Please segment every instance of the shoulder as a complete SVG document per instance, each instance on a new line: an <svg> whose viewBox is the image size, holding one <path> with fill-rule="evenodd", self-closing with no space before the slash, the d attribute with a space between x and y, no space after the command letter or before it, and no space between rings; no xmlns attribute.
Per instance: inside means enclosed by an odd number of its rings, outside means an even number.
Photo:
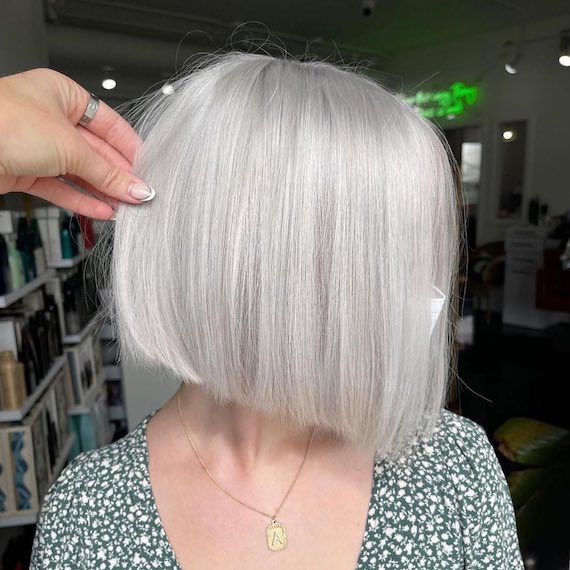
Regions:
<svg viewBox="0 0 570 570"><path fill-rule="evenodd" d="M392 461L388 460L382 463L385 469L398 470L402 469L425 472L426 477L430 480L442 480L454 475L472 476L488 467L489 461L496 461L494 450L484 429L477 423L467 418L446 410L442 410L433 430L427 435L414 440L400 457Z"/></svg>
<svg viewBox="0 0 570 570"><path fill-rule="evenodd" d="M490 567L500 569L522 569L522 561L520 557L513 506L507 484L493 447L484 429L475 422L447 411L442 411L435 427L429 435L413 442L406 453L397 459L377 462L377 480L375 508L377 514L375 524L379 535L396 536L407 542L410 552L423 560L441 560L442 567L453 567L450 562L460 560L466 568ZM383 528L383 520L391 521L389 527Z"/></svg>
<svg viewBox="0 0 570 570"><path fill-rule="evenodd" d="M477 423L465 417L456 414L447 410L443 410L433 431L429 436L418 441L414 447L412 453L424 458L431 456L436 460L450 468L470 467L474 469L492 459L496 459L493 447L484 429Z"/></svg>
<svg viewBox="0 0 570 570"><path fill-rule="evenodd" d="M433 431L427 438L420 440L418 450L425 452L427 447L431 446L435 446L442 451L450 451L454 449L463 452L468 452L474 449L488 449L490 446L490 442L484 429L477 423L470 419L447 410L443 410Z"/></svg>
<svg viewBox="0 0 570 570"><path fill-rule="evenodd" d="M118 481L122 481L141 466L142 455L144 451L143 446L143 434L140 423L136 428L117 441L95 449L79 453L65 468L49 490L44 502L50 501L55 494L64 495L80 490L85 494L94 489L100 489L114 484Z"/></svg>
<svg viewBox="0 0 570 570"><path fill-rule="evenodd" d="M126 502L132 502L133 490L143 489L146 479L144 473L144 427L147 417L136 428L119 440L96 449L79 453L64 469L48 490L42 502L33 543L31 568L79 568L85 551L82 547L95 527L109 526L114 517L114 513L123 508Z"/></svg>
<svg viewBox="0 0 570 570"><path fill-rule="evenodd" d="M484 429L474 421L443 409L433 431L428 436L415 441L406 454L392 465L397 471L404 468L422 477L431 485L433 490L453 498L455 503L463 510L463 514L469 514L472 509L478 508L487 503L491 506L500 498L504 498L508 493L507 483L493 447Z"/></svg>

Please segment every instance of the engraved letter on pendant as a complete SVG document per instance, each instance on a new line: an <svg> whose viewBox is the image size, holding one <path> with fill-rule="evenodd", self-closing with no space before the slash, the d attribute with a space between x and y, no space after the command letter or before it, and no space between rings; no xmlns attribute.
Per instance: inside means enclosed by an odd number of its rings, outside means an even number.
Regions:
<svg viewBox="0 0 570 570"><path fill-rule="evenodd" d="M270 524L266 528L266 532L267 542L268 548L272 551L280 551L284 550L287 546L287 536L285 527L282 523L272 520Z"/></svg>

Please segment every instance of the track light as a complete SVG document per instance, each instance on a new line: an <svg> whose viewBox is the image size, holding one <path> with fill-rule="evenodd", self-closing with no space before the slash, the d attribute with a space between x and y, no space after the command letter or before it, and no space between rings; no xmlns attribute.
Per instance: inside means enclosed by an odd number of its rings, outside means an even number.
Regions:
<svg viewBox="0 0 570 570"><path fill-rule="evenodd" d="M521 57L521 53L517 47L513 42L510 41L505 43L505 47L507 51L507 54L504 66L506 72L512 75L516 74L518 70L518 65L520 61Z"/></svg>
<svg viewBox="0 0 570 570"><path fill-rule="evenodd" d="M560 64L565 67L570 67L570 30L565 30L561 32L560 43L560 51L558 60Z"/></svg>

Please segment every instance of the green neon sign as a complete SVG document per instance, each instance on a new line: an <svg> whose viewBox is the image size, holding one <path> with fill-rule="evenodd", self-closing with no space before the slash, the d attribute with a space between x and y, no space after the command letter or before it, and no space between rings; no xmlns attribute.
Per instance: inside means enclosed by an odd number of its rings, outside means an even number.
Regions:
<svg viewBox="0 0 570 570"><path fill-rule="evenodd" d="M461 82L456 82L447 89L436 91L419 91L413 95L402 98L405 102L415 106L419 109L420 114L427 118L446 117L450 115L455 116L462 115L465 111L466 107L474 105L478 101L480 90L478 86L468 86Z"/></svg>

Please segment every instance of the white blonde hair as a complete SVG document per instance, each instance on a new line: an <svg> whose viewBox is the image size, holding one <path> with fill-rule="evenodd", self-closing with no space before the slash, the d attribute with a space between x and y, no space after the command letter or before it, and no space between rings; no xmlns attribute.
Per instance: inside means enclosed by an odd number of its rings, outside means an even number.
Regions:
<svg viewBox="0 0 570 570"><path fill-rule="evenodd" d="M461 211L452 157L438 129L397 96L364 75L326 63L235 52L211 57L198 68L175 79L171 96L154 93L140 105L136 126L143 140L134 171L156 189L155 200L139 206L121 203L114 229L110 266L110 315L116 322L122 358L168 369L185 381L200 384L220 402L234 402L301 427L313 426L334 433L344 441L374 448L379 456L396 456L410 437L430 431L444 402L451 359L452 319L448 301L430 337L430 302L436 285L449 299L453 296L461 238Z"/></svg>

